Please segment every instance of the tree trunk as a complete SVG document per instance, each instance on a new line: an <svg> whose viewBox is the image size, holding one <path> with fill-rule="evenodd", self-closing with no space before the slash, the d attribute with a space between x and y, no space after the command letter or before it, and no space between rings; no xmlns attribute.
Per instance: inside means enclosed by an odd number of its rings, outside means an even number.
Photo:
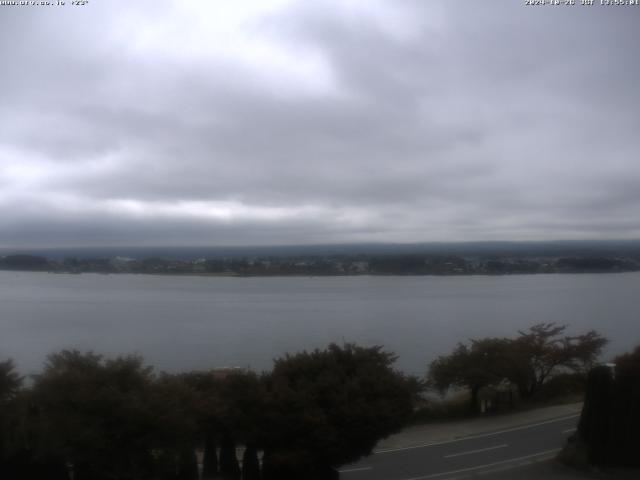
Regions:
<svg viewBox="0 0 640 480"><path fill-rule="evenodd" d="M243 457L242 476L242 480L260 480L260 466L256 447L249 443L246 447Z"/></svg>
<svg viewBox="0 0 640 480"><path fill-rule="evenodd" d="M229 434L225 434L222 441L220 456L220 478L227 480L240 480L240 469L236 455L235 442Z"/></svg>
<svg viewBox="0 0 640 480"><path fill-rule="evenodd" d="M273 468L270 451L265 448L263 453L261 473L262 480L277 480L276 473Z"/></svg>
<svg viewBox="0 0 640 480"><path fill-rule="evenodd" d="M185 448L180 452L178 462L178 473L177 478L180 480L198 480L198 474L197 459L194 448Z"/></svg>
<svg viewBox="0 0 640 480"><path fill-rule="evenodd" d="M634 468L640 467L640 452L638 440L638 433L640 429L640 361L635 365L619 366L616 370L614 385L612 408L612 440L609 447L614 465Z"/></svg>
<svg viewBox="0 0 640 480"><path fill-rule="evenodd" d="M609 368L603 366L594 368L589 373L584 405L578 427L578 433L588 446L588 459L591 464L603 466L609 462L609 452L611 440L611 432L613 377Z"/></svg>
<svg viewBox="0 0 640 480"><path fill-rule="evenodd" d="M205 442L203 458L203 469L202 480L211 480L215 479L218 473L218 464L217 449L215 437L212 433L207 433L205 437Z"/></svg>
<svg viewBox="0 0 640 480"><path fill-rule="evenodd" d="M300 472L300 465L295 461L292 462L288 455L280 451L274 454L273 451L265 450L263 457L262 470L262 480L311 480L304 472Z"/></svg>
<svg viewBox="0 0 640 480"><path fill-rule="evenodd" d="M472 414L476 414L480 412L478 397L479 397L479 392L481 388L480 386L474 386L471 388L470 395L470 411Z"/></svg>

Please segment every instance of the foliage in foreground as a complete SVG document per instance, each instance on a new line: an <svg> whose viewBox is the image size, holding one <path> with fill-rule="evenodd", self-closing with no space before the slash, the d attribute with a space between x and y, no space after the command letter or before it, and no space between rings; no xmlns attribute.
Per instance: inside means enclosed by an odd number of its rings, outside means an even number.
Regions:
<svg viewBox="0 0 640 480"><path fill-rule="evenodd" d="M267 380L270 404L267 409L267 431L271 432L269 440L264 442L267 468L278 470L277 479L295 478L288 465L304 464L308 466L304 479L326 467L344 464L370 454L377 440L401 429L413 411L413 402L419 391L419 382L396 373L391 367L396 357L378 347L366 349L350 345L342 347L331 345L327 350L288 356L276 361L273 371Z"/></svg>
<svg viewBox="0 0 640 480"><path fill-rule="evenodd" d="M198 478L195 451L203 451L203 478L246 479L259 478L284 480L288 478L331 478L335 467L369 454L378 440L400 429L411 414L419 383L393 370L394 356L378 347L364 348L348 344L284 357L277 360L272 371L259 376L251 372L192 372L178 375L156 374L137 356L110 359L91 353L64 351L49 356L44 368L29 388L22 388L22 381L9 361L0 365L0 479L69 479L72 471L74 480L161 480L194 480ZM235 449L238 444L245 446L244 473L240 469ZM264 452L263 467L260 473L259 450Z"/></svg>
<svg viewBox="0 0 640 480"><path fill-rule="evenodd" d="M479 409L479 392L486 387L507 384L515 386L521 398L530 399L537 395L544 385L558 373L577 372L586 373L596 361L607 341L599 334L593 330L581 335L573 336L564 335L567 326L560 326L553 323L542 323L533 326L515 338L488 338L471 340L469 345L459 344L451 354L439 357L429 365L428 381L431 386L442 392L453 386L465 388L470 391L470 410L476 413Z"/></svg>
<svg viewBox="0 0 640 480"><path fill-rule="evenodd" d="M577 432L569 441L561 456L564 461L571 464L582 466L588 465L609 466L640 467L638 436L640 429L640 345L632 352L615 358L615 367L600 366L590 370L585 400Z"/></svg>

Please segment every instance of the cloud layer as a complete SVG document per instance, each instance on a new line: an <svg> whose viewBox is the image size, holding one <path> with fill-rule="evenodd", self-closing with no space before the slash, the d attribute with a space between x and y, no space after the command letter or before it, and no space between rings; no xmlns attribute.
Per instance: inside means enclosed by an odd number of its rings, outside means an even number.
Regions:
<svg viewBox="0 0 640 480"><path fill-rule="evenodd" d="M640 110L638 46L640 7L526 7L519 2L377 1L360 0L215 2L154 0L94 2L85 7L0 7L0 58L4 80L0 96L0 246L289 244L377 241L410 242L433 241L640 238L640 174Z"/></svg>

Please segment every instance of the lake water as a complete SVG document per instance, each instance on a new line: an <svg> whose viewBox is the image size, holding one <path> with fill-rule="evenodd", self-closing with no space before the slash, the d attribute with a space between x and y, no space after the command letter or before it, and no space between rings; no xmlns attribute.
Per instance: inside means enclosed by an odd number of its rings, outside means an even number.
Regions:
<svg viewBox="0 0 640 480"><path fill-rule="evenodd" d="M439 354L448 353L458 341L485 336L510 336L537 322L569 323L572 334L595 328L611 340L604 359L640 344L640 273L608 274L432 277L395 277L235 278L84 274L80 275L15 272L0 272L0 359L13 357L22 373L38 372L48 353L64 348L90 349L107 355L138 353L158 369L172 371L227 366L248 366L256 370L269 369L273 359L287 352L326 346L330 342L354 342L366 346L381 344L399 355L397 366L408 373L423 374L429 361Z"/></svg>

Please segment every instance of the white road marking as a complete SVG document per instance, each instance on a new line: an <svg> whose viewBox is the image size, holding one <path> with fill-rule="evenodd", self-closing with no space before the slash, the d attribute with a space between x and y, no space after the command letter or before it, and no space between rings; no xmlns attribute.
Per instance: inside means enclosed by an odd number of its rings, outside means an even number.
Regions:
<svg viewBox="0 0 640 480"><path fill-rule="evenodd" d="M339 470L340 473L345 473L363 471L372 470L372 467L360 467L356 468L344 469Z"/></svg>
<svg viewBox="0 0 640 480"><path fill-rule="evenodd" d="M399 448L383 449L374 451L374 454L382 454L428 447L444 445L469 440L493 436L505 433L522 430L539 426L558 422L575 418L581 416L579 414L572 415L550 420L522 426L506 429L499 431L469 436L451 440L431 443Z"/></svg>
<svg viewBox="0 0 640 480"><path fill-rule="evenodd" d="M544 451L529 455L491 463L462 469L416 477L407 478L402 480L424 480L450 475L482 469L508 463L520 462L527 459L549 455L559 452L562 449L554 449L552 450Z"/></svg>
<svg viewBox="0 0 640 480"><path fill-rule="evenodd" d="M575 427L573 428L567 429L562 431L561 433L566 434L566 433L570 433L575 431L578 429Z"/></svg>
<svg viewBox="0 0 640 480"><path fill-rule="evenodd" d="M452 458L467 455L478 453L491 450L502 448L504 448L508 446L507 444L503 444L501 445L500 445L479 449L463 452L447 455L446 455L442 458Z"/></svg>

